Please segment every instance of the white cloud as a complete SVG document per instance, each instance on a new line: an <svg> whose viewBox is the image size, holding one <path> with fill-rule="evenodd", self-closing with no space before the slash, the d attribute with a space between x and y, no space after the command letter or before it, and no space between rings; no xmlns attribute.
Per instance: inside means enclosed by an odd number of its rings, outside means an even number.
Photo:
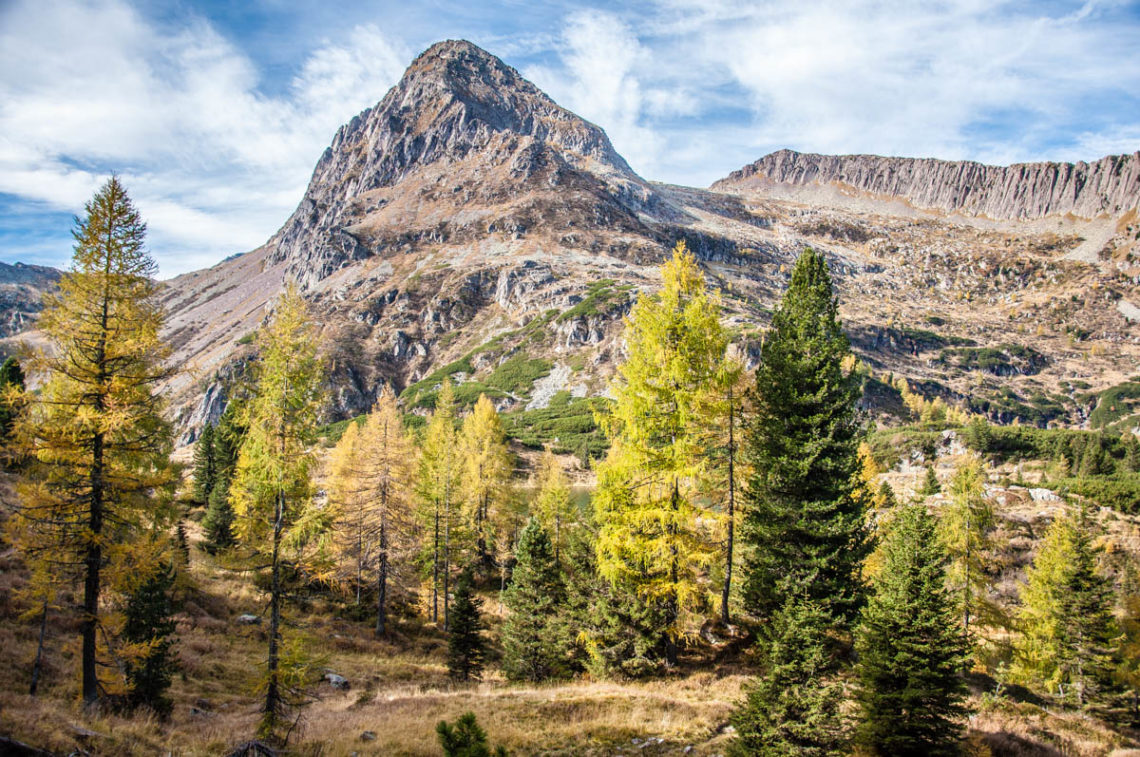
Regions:
<svg viewBox="0 0 1140 757"><path fill-rule="evenodd" d="M0 191L76 213L110 171L120 171L147 222L163 275L174 275L263 243L296 206L315 162L339 125L378 100L398 78L410 56L399 43L388 39L373 26L355 26L341 43L326 42L310 54L284 95L263 95L259 73L251 60L202 18L177 31L156 26L121 0L78 3L55 0L24 0L4 9L0 34Z"/></svg>

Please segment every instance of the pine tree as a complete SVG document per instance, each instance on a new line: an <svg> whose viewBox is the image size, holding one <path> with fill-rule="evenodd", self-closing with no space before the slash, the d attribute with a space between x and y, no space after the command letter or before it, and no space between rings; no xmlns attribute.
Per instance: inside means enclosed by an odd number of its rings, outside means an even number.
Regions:
<svg viewBox="0 0 1140 757"><path fill-rule="evenodd" d="M131 646L125 668L129 689L128 701L134 706L147 706L161 716L169 716L174 703L166 694L177 666L173 653L175 625L171 594L175 578L175 570L171 563L158 566L147 576L140 581L129 595L124 612L123 640Z"/></svg>
<svg viewBox="0 0 1140 757"><path fill-rule="evenodd" d="M1130 431L1126 431L1124 435L1124 447L1125 453L1121 465L1124 471L1135 473L1140 472L1140 440L1138 440L1136 434Z"/></svg>
<svg viewBox="0 0 1140 757"><path fill-rule="evenodd" d="M361 427L351 423L333 451L329 486L335 550L342 563L346 557L354 567L350 580L359 606L364 573L372 573L377 595L375 630L378 636L385 634L387 626L389 581L392 574L393 555L403 551L411 528L410 517L414 447L405 432L394 394L386 387Z"/></svg>
<svg viewBox="0 0 1140 757"><path fill-rule="evenodd" d="M992 583L987 572L987 560L992 548L990 534L996 522L991 502L985 495L985 475L980 461L974 458L959 466L950 483L950 501L943 511L939 526L940 535L949 555L948 579L950 588L958 597L958 604L961 609L963 632L970 636L973 622L993 626L1001 623L1001 609L988 598Z"/></svg>
<svg viewBox="0 0 1140 757"><path fill-rule="evenodd" d="M302 567L302 549L327 528L327 514L313 507L310 473L313 465L311 446L316 434L317 414L322 400L320 367L316 352L317 342L305 303L294 286L290 285L280 298L267 325L258 334L259 359L253 393L245 410L244 426L248 429L242 442L231 489L237 539L251 557L268 561L270 590L270 619L262 733L272 737L289 702L281 674L281 617L285 591L282 579L282 562L288 549L295 567Z"/></svg>
<svg viewBox="0 0 1140 757"><path fill-rule="evenodd" d="M924 481L922 486L919 490L918 494L924 497L932 496L940 493L942 488L933 466L927 466Z"/></svg>
<svg viewBox="0 0 1140 757"><path fill-rule="evenodd" d="M470 414L464 420L459 442L464 466L461 481L466 513L467 528L475 537L475 562L486 579L491 575L498 522L505 513L509 496L509 482L512 469L512 461L507 445L501 419L491 402L485 395L481 395Z"/></svg>
<svg viewBox="0 0 1140 757"><path fill-rule="evenodd" d="M151 494L171 480L168 463L172 435L154 386L172 372L162 365L169 352L159 337L163 319L154 261L144 250L145 226L118 178L112 178L97 192L73 231L76 244L71 270L62 276L58 293L46 295L38 327L50 345L48 350L34 357L29 367L47 380L15 427L20 449L33 466L23 487L19 517L35 537L24 549L29 562L50 561L56 574L82 574L81 639L82 700L89 705L100 697L98 653L103 573L116 544L126 541L138 526L153 522L158 509Z"/></svg>
<svg viewBox="0 0 1140 757"><path fill-rule="evenodd" d="M455 425L455 407L454 394L450 381L445 379L437 395L435 408L425 431L417 472L416 491L424 507L421 517L432 536L432 621L438 623L439 617L440 594L442 589L445 631L449 629L449 601L452 558L454 551L457 503L462 466L456 459L457 437Z"/></svg>
<svg viewBox="0 0 1140 757"><path fill-rule="evenodd" d="M448 639L448 668L450 677L455 680L464 682L481 679L484 662L486 641L483 635L485 624L481 616L482 600L475 596L472 573L469 568L461 574L457 582L455 593L450 612L450 627Z"/></svg>
<svg viewBox="0 0 1140 757"><path fill-rule="evenodd" d="M628 358L618 366L618 376L611 387L616 401L599 421L612 442L606 460L598 465L598 485L595 495L595 517L598 523L597 556L599 573L624 593L633 592L660 606L666 620L662 642L667 663L675 663L683 610L697 605L704 596L697 578L717 556L700 503L698 483L707 462L702 436L702 414L726 353L727 337L719 321L719 300L707 293L703 275L684 243L679 243L662 269L663 287L661 293L639 297L625 325Z"/></svg>
<svg viewBox="0 0 1140 757"><path fill-rule="evenodd" d="M25 390L25 376L18 360L14 357L8 357L0 367L0 445L6 447L12 434L14 424L23 404L23 394Z"/></svg>
<svg viewBox="0 0 1140 757"><path fill-rule="evenodd" d="M780 608L784 594L801 586L843 625L853 620L864 595L860 568L870 549L865 526L866 501L857 488L858 456L861 428L856 409L862 382L840 323L825 258L809 247L797 260L787 292L773 317L773 329L767 336L756 372L744 449L752 474L745 495L743 534L747 549L744 592L746 610L765 618Z"/></svg>
<svg viewBox="0 0 1140 757"><path fill-rule="evenodd" d="M445 757L507 757L507 751L499 745L493 752L488 743L487 734L478 724L474 713L468 711L458 718L453 726L445 721L440 721L437 725L436 731Z"/></svg>
<svg viewBox="0 0 1140 757"><path fill-rule="evenodd" d="M858 741L872 753L899 757L955 753L962 726L966 690L962 676L969 647L956 619L957 611L946 585L947 556L937 537L935 520L920 504L902 507L884 544L885 566L863 613L857 641L860 719Z"/></svg>
<svg viewBox="0 0 1140 757"><path fill-rule="evenodd" d="M509 680L538 682L563 674L567 648L564 626L560 622L565 606L565 586L550 540L539 521L532 518L521 533L516 550L517 562L513 571L511 584L504 594L504 601L510 613L503 626L502 641L504 651L503 668Z"/></svg>
<svg viewBox="0 0 1140 757"><path fill-rule="evenodd" d="M537 490L533 511L550 538L553 548L555 562L560 562L562 550L570 537L568 530L577 520L567 477L558 459L548 445L541 459L535 483Z"/></svg>
<svg viewBox="0 0 1140 757"><path fill-rule="evenodd" d="M1027 574L1027 583L1022 592L1022 605L1018 619L1023 634L1015 641L1015 675L1024 682L1043 686L1048 691L1083 706L1104 700L1104 694L1112 690L1111 672L1114 662L1117 629L1113 613L1112 589L1097 571L1090 523L1084 513L1079 518L1060 517L1051 524Z"/></svg>
<svg viewBox="0 0 1140 757"><path fill-rule="evenodd" d="M208 504L211 493L216 483L217 475L217 467L214 426L210 424L205 424L195 445L193 475L194 479L193 492L195 500L204 504Z"/></svg>
<svg viewBox="0 0 1140 757"><path fill-rule="evenodd" d="M835 677L838 667L826 632L834 624L817 603L790 594L781 609L761 633L761 674L746 688L746 700L731 718L738 735L730 751L737 755L753 755L821 757L846 753L847 727L841 708L844 698L842 685Z"/></svg>

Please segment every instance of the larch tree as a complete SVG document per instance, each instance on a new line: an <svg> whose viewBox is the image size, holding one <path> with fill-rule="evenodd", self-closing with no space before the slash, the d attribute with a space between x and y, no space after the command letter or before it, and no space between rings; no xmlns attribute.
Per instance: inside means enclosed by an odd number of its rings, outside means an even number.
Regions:
<svg viewBox="0 0 1140 757"><path fill-rule="evenodd" d="M118 178L111 178L95 195L72 231L76 242L71 268L61 279L58 293L46 295L38 326L50 348L34 357L29 368L46 381L15 429L22 454L31 461L17 518L32 537L25 552L30 564L49 563L53 573L82 577L81 636L82 701L90 705L100 697L98 646L104 571L113 547L130 539L134 530L155 520L155 489L170 481L171 429L164 419L157 384L172 374L164 364L169 352L159 335L163 320L155 263L144 248L146 227Z"/></svg>
<svg viewBox="0 0 1140 757"><path fill-rule="evenodd" d="M532 510L550 538L556 563L560 562L564 546L568 543L570 536L569 529L579 521L572 501L569 483L563 467L548 445L541 458L535 481L536 494Z"/></svg>
<svg viewBox="0 0 1140 757"><path fill-rule="evenodd" d="M387 628L389 587L393 554L404 552L411 527L412 477L415 464L414 446L406 434L394 394L386 387L361 427L351 424L334 450L330 486L335 550L342 559L346 557L354 564L353 588L359 605L365 572L371 573L376 589L376 635L383 635Z"/></svg>
<svg viewBox="0 0 1140 757"><path fill-rule="evenodd" d="M466 525L474 537L474 559L485 579L490 577L493 568L497 526L507 513L509 503L512 462L500 416L489 399L482 394L470 414L463 421L459 442L459 447L463 462L461 481L465 510Z"/></svg>
<svg viewBox="0 0 1140 757"><path fill-rule="evenodd" d="M311 472L315 461L311 447L316 435L318 412L322 402L322 370L317 354L317 338L304 301L294 285L287 286L266 326L259 330L256 341L259 354L252 394L245 406L244 433L230 492L235 518L235 532L240 546L260 565L269 570L270 615L262 733L272 737L289 703L281 671L282 609L286 594L281 572L287 551L297 564L303 549L327 528L326 515L313 508Z"/></svg>
<svg viewBox="0 0 1140 757"><path fill-rule="evenodd" d="M979 459L971 459L959 466L951 480L949 487L950 502L942 509L939 531L950 558L948 577L950 587L958 597L964 633L971 635L972 624L995 625L1001 621L1001 610L988 598L992 583L987 571L987 562L992 549L990 533L996 524L992 504L986 496L984 469Z"/></svg>
<svg viewBox="0 0 1140 757"><path fill-rule="evenodd" d="M662 268L663 288L660 293L640 296L625 324L626 356L611 387L616 402L599 419L612 444L605 460L598 465L598 485L595 495L595 517L598 525L597 566L605 580L633 591L662 609L665 617L664 637L661 641L667 663L675 663L682 611L702 601L704 593L697 579L717 556L698 496L699 481L709 461L700 431L708 393L713 389L727 346L727 337L720 323L718 298L707 293L704 278L695 260L682 241Z"/></svg>
<svg viewBox="0 0 1140 757"><path fill-rule="evenodd" d="M809 598L819 601L841 626L854 620L863 597L862 565L870 549L865 517L868 504L858 485L858 447L863 431L856 408L863 382L839 319L828 266L822 254L809 248L798 258L792 272L790 285L774 315L771 331L767 334L750 395L749 417L743 449L752 473L746 490L742 534L747 547L744 583L745 609L759 617L768 617L778 610L787 591L804 586Z"/></svg>
<svg viewBox="0 0 1140 757"><path fill-rule="evenodd" d="M875 591L864 608L856 642L859 710L858 742L871 754L897 757L956 754L963 724L966 689L963 677L968 651L967 640L956 620L958 612L946 584L947 555L937 536L935 521L922 505L902 506L884 543L884 569L875 584Z"/></svg>
<svg viewBox="0 0 1140 757"><path fill-rule="evenodd" d="M453 387L446 378L437 396L434 410L425 431L418 463L416 490L423 507L421 519L432 536L431 568L432 572L432 621L438 623L441 591L443 603L444 631L449 629L449 601L452 561L456 533L458 505L460 501L460 478L463 468L457 457L458 436L456 429L456 412Z"/></svg>

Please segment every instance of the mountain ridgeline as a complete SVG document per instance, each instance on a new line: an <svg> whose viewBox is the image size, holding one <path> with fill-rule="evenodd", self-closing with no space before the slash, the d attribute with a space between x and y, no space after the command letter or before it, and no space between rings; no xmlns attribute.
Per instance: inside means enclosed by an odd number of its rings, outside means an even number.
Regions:
<svg viewBox="0 0 1140 757"><path fill-rule="evenodd" d="M928 397L939 397L1001 422L1084 424L1099 393L1127 379L1140 349L1130 319L1140 317L1136 199L1140 194L1140 156L1109 157L1092 164L1037 164L997 168L968 163L891 158L810 156L781 150L703 190L648 182L632 171L601 129L561 107L507 64L467 41L445 41L425 50L381 101L340 128L320 159L298 208L264 246L166 283L167 337L185 371L167 385L183 444L221 416L232 381L252 355L251 333L264 322L285 282L296 281L315 310L330 363L328 421L359 415L390 385L413 411L427 409L443 376L464 384L462 402L486 392L501 410L542 410L556 397L584 398L603 394L622 352L621 323L639 294L660 288L659 264L676 241L685 241L723 297L724 319L748 362L754 361L773 307L787 285L791 263L808 245L824 253L836 280L842 315L858 356L878 375L904 375ZM865 402L876 411L893 412L903 405L897 393L872 380Z"/></svg>

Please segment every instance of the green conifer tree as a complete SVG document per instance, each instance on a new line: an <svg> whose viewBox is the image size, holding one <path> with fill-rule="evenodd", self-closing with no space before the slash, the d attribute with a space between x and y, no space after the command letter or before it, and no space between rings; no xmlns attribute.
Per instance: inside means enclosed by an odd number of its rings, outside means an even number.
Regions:
<svg viewBox="0 0 1140 757"><path fill-rule="evenodd" d="M933 466L927 466L923 484L918 493L923 497L932 496L940 493L942 488Z"/></svg>
<svg viewBox="0 0 1140 757"><path fill-rule="evenodd" d="M173 655L175 625L171 593L175 578L174 565L167 563L158 567L137 585L128 598L124 612L122 639L132 647L124 665L129 689L128 699L132 706L146 706L165 718L172 711L173 703L166 693L178 664Z"/></svg>
<svg viewBox="0 0 1140 757"><path fill-rule="evenodd" d="M483 635L485 624L481 616L482 600L475 596L471 569L467 569L458 579L450 611L450 626L448 640L448 667L450 678L463 682L480 679L483 672L486 641Z"/></svg>
<svg viewBox="0 0 1140 757"><path fill-rule="evenodd" d="M208 504L211 493L216 483L217 475L217 465L215 445L215 434L214 425L206 424L195 444L193 464L193 496L196 501L203 504Z"/></svg>
<svg viewBox="0 0 1140 757"><path fill-rule="evenodd" d="M492 751L488 742L487 733L478 725L475 714L468 711L458 718L453 725L441 720L437 725L436 731L445 757L507 757L507 752L501 745Z"/></svg>
<svg viewBox="0 0 1140 757"><path fill-rule="evenodd" d="M746 700L731 718L738 735L730 752L741 757L746 755L823 757L845 753L848 739L845 719L840 710L844 699L842 683L834 679L838 667L826 631L834 624L817 603L790 594L781 609L761 633L761 674L746 688Z"/></svg>
<svg viewBox="0 0 1140 757"><path fill-rule="evenodd" d="M860 466L858 448L862 432L856 409L862 383L839 319L825 257L809 248L797 259L789 287L773 317L773 327L766 339L750 396L751 404L743 451L752 472L745 495L742 535L747 548L744 575L744 607L756 616L769 617L779 609L787 591L806 591L809 598L819 601L840 625L853 620L863 597L861 566L870 549L865 523L866 499L856 481Z"/></svg>
<svg viewBox="0 0 1140 757"><path fill-rule="evenodd" d="M22 395L25 390L25 378L21 365L15 357L8 357L0 367L0 445L6 446L11 435L14 423L23 403Z"/></svg>
<svg viewBox="0 0 1140 757"><path fill-rule="evenodd" d="M969 646L957 620L957 610L946 584L947 555L937 537L935 521L921 505L904 506L893 523L883 547L885 565L862 615L862 622L857 639L860 721L856 738L872 754L896 757L955 754L962 727L966 689L962 676Z"/></svg>
<svg viewBox="0 0 1140 757"><path fill-rule="evenodd" d="M231 397L213 433L214 480L207 503L207 510L202 522L205 533L204 548L211 553L230 547L235 542L233 509L230 500L230 491L239 453L245 434L244 422L240 419L244 412L240 401Z"/></svg>
<svg viewBox="0 0 1140 757"><path fill-rule="evenodd" d="M521 532L516 550L516 561L510 585L504 594L504 601L510 612L503 626L502 634L504 671L509 679L519 681L541 681L564 674L568 646L562 618L565 607L565 586L550 540L539 521L532 518Z"/></svg>

